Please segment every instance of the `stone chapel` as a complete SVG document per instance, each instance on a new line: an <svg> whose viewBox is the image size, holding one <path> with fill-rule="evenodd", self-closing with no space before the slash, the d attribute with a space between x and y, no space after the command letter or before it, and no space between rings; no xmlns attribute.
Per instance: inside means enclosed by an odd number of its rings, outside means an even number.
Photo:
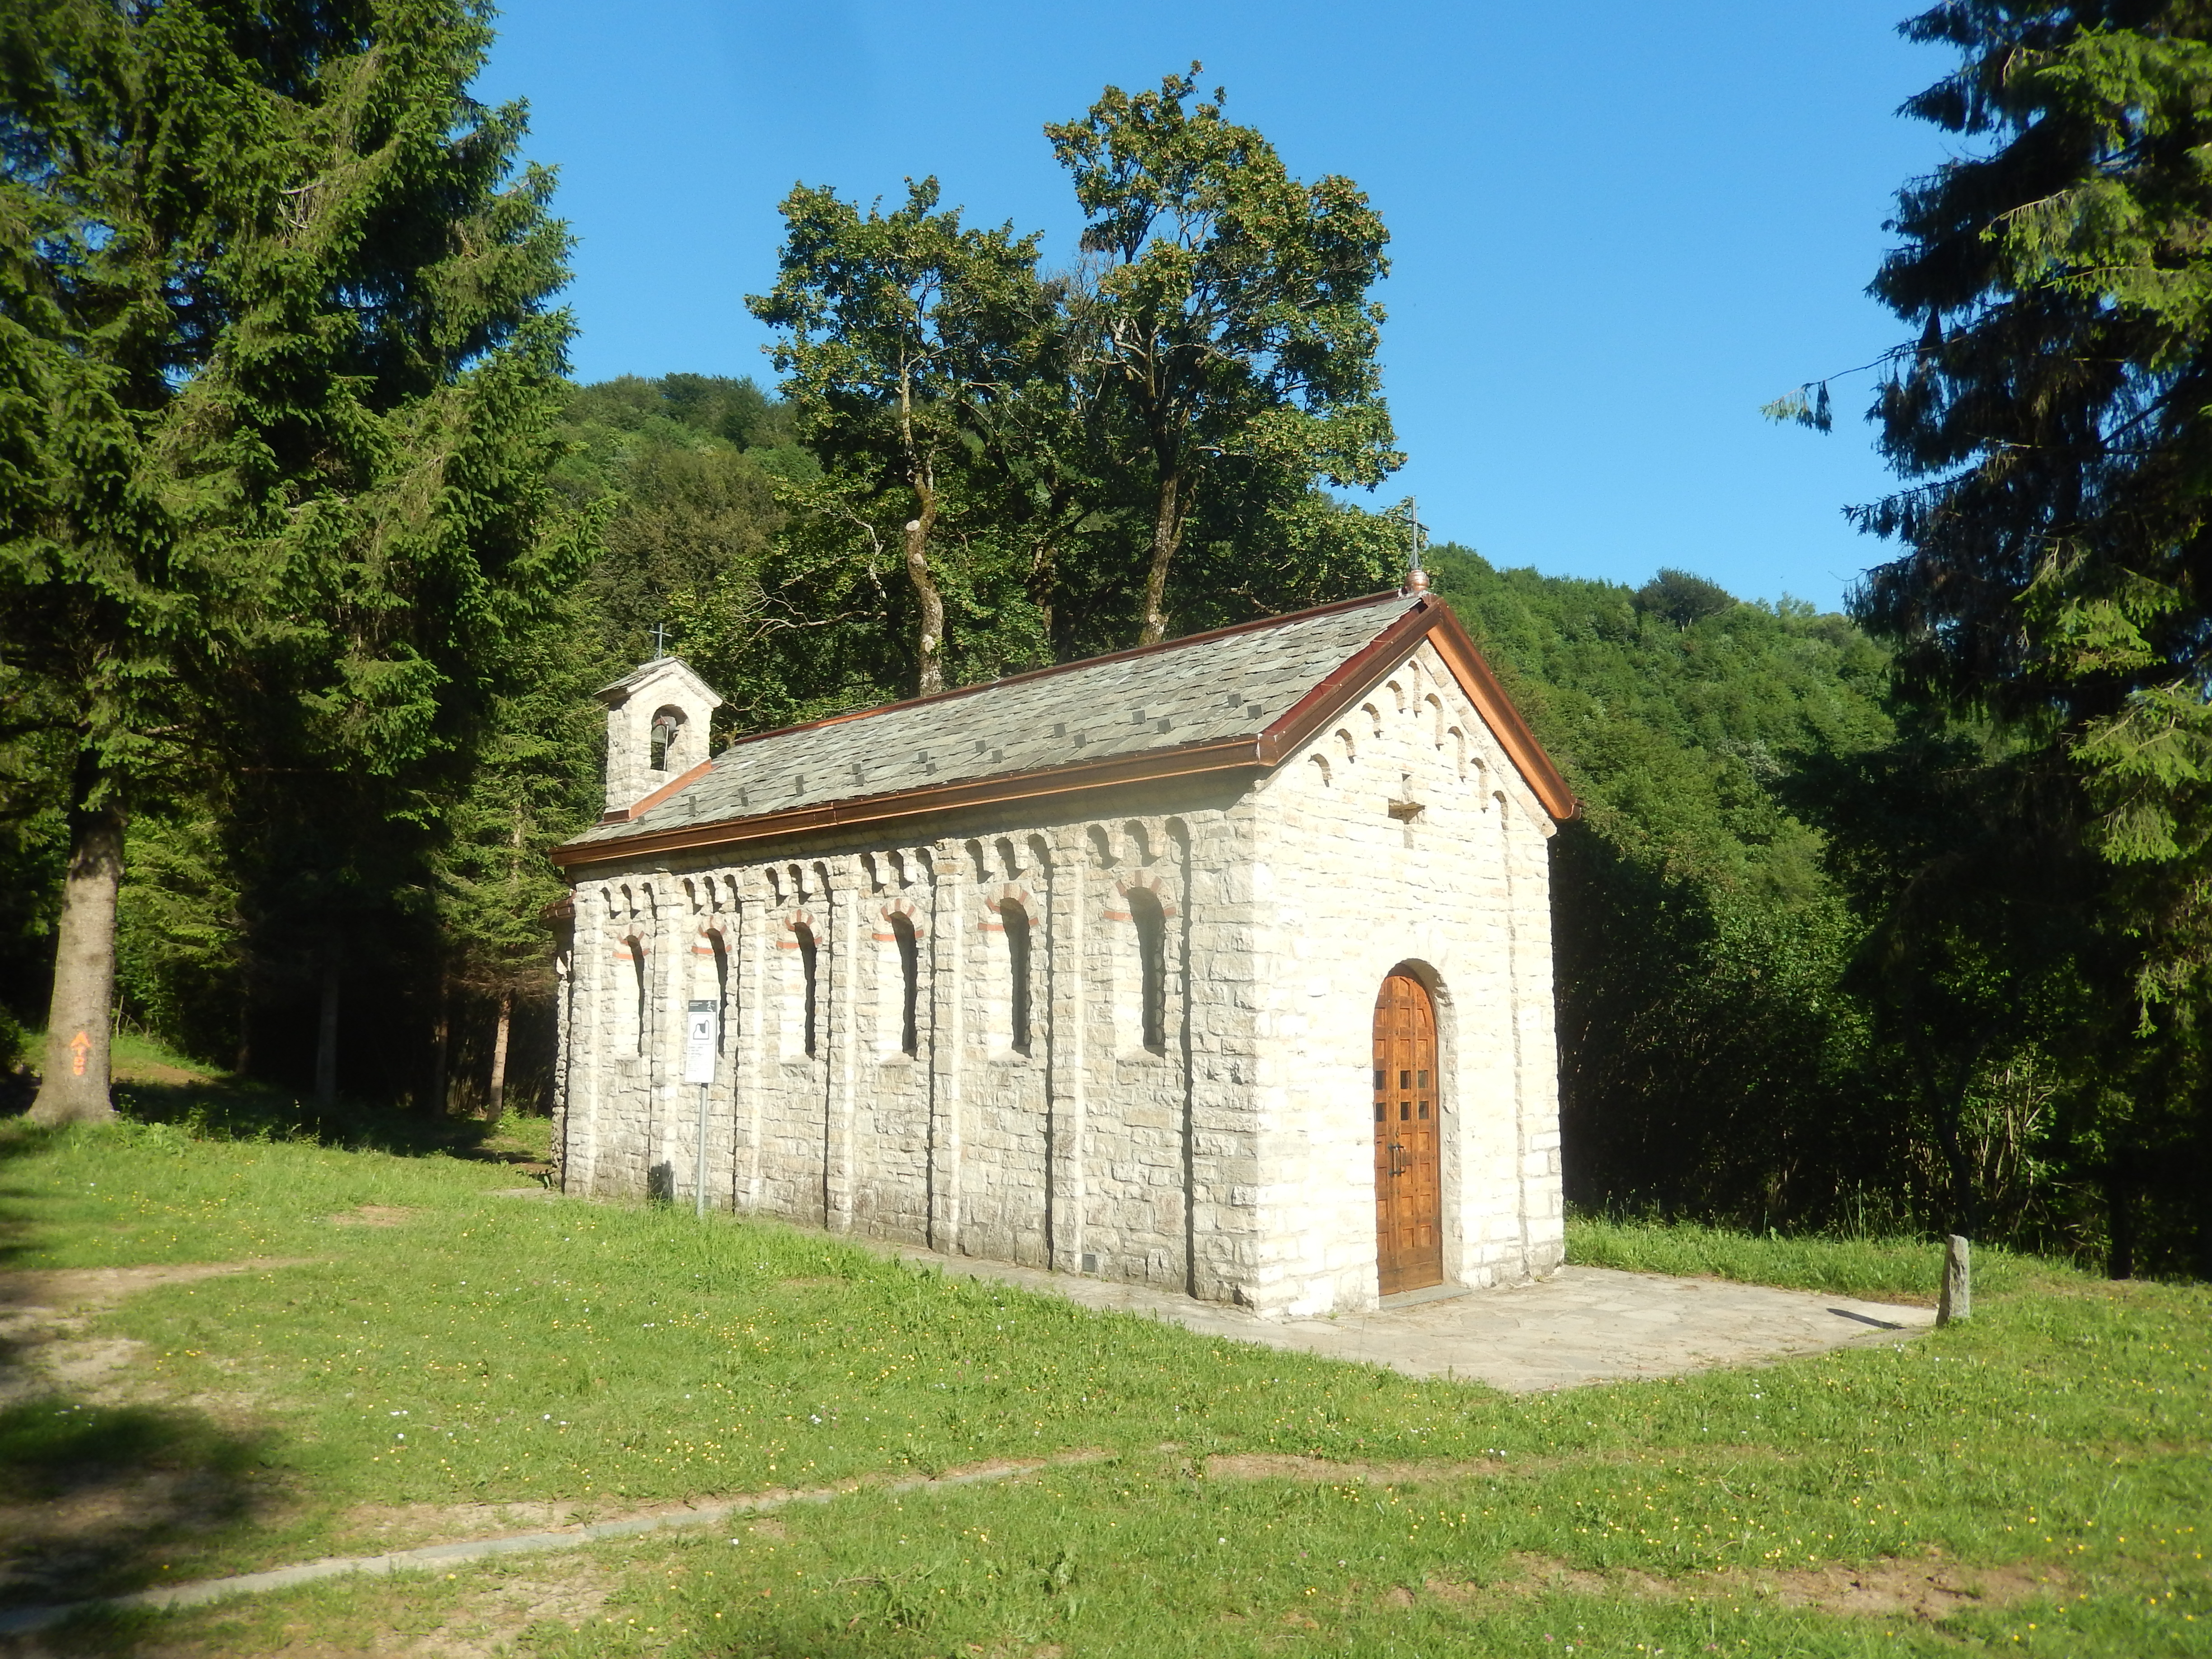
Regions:
<svg viewBox="0 0 2212 1659"><path fill-rule="evenodd" d="M1564 1257L1547 840L1577 803L1460 624L1415 572L1407 588L746 738L708 757L714 692L675 657L659 657L608 687L605 815L554 854L573 889L558 914L561 987L555 1155L568 1191L660 1196L1304 1316L1549 1274ZM711 1083L685 1083L687 1020Z"/></svg>

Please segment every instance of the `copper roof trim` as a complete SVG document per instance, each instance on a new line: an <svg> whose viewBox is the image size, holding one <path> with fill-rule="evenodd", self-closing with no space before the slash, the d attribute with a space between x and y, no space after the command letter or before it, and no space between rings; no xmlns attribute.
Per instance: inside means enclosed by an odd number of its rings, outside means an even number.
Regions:
<svg viewBox="0 0 2212 1659"><path fill-rule="evenodd" d="M1437 617L1431 641L1477 710L1553 819L1563 822L1581 816L1581 804L1455 614L1443 603L1433 600Z"/></svg>
<svg viewBox="0 0 2212 1659"><path fill-rule="evenodd" d="M1578 816L1581 805L1451 610L1439 598L1426 597L1323 679L1262 734L1263 750L1272 765L1310 739L1373 686L1425 637L1433 645L1463 691L1549 815L1562 821Z"/></svg>
<svg viewBox="0 0 2212 1659"><path fill-rule="evenodd" d="M633 821L711 770L713 761L709 759L700 763L659 788L642 798L626 809L612 809L603 813L598 823L602 825L610 825Z"/></svg>

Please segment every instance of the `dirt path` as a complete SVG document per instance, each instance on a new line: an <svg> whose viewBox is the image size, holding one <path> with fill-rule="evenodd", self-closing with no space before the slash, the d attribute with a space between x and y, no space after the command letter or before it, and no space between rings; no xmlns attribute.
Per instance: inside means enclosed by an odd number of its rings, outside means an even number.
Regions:
<svg viewBox="0 0 2212 1659"><path fill-rule="evenodd" d="M1035 1460L1000 1461L906 1480L849 1482L835 1487L776 1490L714 1501L658 1505L617 1518L545 1531L460 1540L369 1557L327 1558L256 1573L176 1584L127 1595L0 1612L0 1638L33 1633L84 1610L184 1607L356 1574L385 1574L446 1568L459 1563L577 1548L597 1542L635 1537L667 1528L718 1525L738 1516L764 1514L797 1504L820 1504L862 1491L889 1496L927 1492L1009 1479L1045 1469L1110 1461L1113 1453L1085 1449Z"/></svg>
<svg viewBox="0 0 2212 1659"><path fill-rule="evenodd" d="M89 1319L135 1294L163 1286L303 1265L307 1258L258 1258L231 1262L0 1273L0 1408L62 1389L78 1391L86 1404L121 1404L125 1397L115 1378L144 1348L137 1340L90 1334Z"/></svg>

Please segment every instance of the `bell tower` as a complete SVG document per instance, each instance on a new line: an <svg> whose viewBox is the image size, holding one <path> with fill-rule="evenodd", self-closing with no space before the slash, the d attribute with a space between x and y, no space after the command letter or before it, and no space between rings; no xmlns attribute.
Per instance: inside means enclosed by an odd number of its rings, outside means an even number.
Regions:
<svg viewBox="0 0 2212 1659"><path fill-rule="evenodd" d="M678 658L662 655L595 693L608 709L605 811L608 819L618 821L641 800L708 758L709 719L723 701Z"/></svg>

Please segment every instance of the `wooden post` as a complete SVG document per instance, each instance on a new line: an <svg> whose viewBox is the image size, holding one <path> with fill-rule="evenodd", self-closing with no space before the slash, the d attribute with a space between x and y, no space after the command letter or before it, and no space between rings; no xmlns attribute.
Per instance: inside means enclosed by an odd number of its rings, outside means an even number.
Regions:
<svg viewBox="0 0 2212 1659"><path fill-rule="evenodd" d="M1947 1239L1936 1323L1941 1328L1971 1317L1970 1245L1967 1238L1954 1234Z"/></svg>

